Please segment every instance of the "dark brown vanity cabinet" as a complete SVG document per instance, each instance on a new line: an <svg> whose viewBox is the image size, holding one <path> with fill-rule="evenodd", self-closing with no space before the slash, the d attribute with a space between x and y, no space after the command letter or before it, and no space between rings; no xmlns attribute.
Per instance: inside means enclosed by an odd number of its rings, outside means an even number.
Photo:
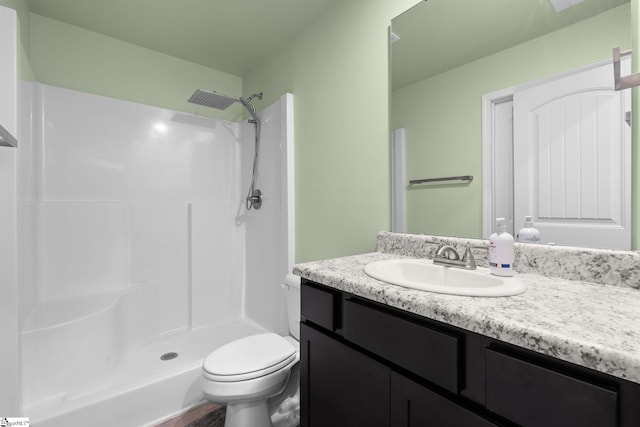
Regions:
<svg viewBox="0 0 640 427"><path fill-rule="evenodd" d="M498 426L549 427L640 427L640 385L609 376L377 303L303 279L301 311L301 426L306 427L349 426L385 427L389 426L480 427Z"/></svg>

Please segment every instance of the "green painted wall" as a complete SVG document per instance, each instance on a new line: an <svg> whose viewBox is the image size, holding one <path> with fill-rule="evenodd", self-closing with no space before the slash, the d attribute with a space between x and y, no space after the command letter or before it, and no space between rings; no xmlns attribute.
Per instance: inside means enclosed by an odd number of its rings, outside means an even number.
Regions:
<svg viewBox="0 0 640 427"><path fill-rule="evenodd" d="M485 94L514 85L610 58L612 46L620 46L624 50L631 48L630 39L629 4L582 22L395 91L392 100L392 128L407 128L407 179L413 179L471 174L475 179L469 184L450 184L423 186L407 189L407 220L409 232L482 238L481 96Z"/></svg>
<svg viewBox="0 0 640 427"><path fill-rule="evenodd" d="M388 30L392 18L415 4L416 0L353 0L338 2L284 48L244 77L244 94L264 90L265 98L261 105L268 105L284 92L292 92L295 96L296 225L296 258L298 262L374 251L377 231L389 229L390 215Z"/></svg>
<svg viewBox="0 0 640 427"><path fill-rule="evenodd" d="M187 100L197 88L215 90L233 97L242 95L242 78L131 44L32 13L30 18L31 30L31 64L37 81L51 85L181 111L194 113L229 120L241 119L241 106L237 104L224 111L188 104Z"/></svg>

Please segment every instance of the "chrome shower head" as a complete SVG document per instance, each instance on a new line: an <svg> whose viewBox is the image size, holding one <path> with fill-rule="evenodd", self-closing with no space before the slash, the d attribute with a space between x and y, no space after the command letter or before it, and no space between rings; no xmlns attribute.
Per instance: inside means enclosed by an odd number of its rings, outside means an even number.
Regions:
<svg viewBox="0 0 640 427"><path fill-rule="evenodd" d="M238 102L238 100L216 92L207 91L205 90L197 89L188 100L188 102L221 110L225 110L231 105L236 102Z"/></svg>

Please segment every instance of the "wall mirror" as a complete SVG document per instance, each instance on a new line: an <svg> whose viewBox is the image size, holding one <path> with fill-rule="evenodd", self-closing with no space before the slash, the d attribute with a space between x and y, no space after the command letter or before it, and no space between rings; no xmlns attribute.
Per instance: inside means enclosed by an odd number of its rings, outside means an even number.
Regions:
<svg viewBox="0 0 640 427"><path fill-rule="evenodd" d="M623 52L631 49L631 16L629 0L543 0L524 2L505 0L427 0L420 3L392 20L391 67L392 104L391 129L403 129L402 133L394 132L404 143L404 153L394 153L405 160L404 198L394 199L394 216L400 203L406 204L406 232L487 239L487 226L483 223L487 202L483 205L483 185L489 181L483 177L483 134L489 127L499 134L495 116L483 125L483 103L496 106L516 93L516 105L521 105L521 93L524 89L556 81L548 90L555 91L578 79L573 75L611 63L612 49L619 46ZM567 208L557 226L569 231L565 241L562 233L544 241L565 245L629 249L631 238L631 216L622 219L628 235L622 243L596 239L584 241L574 235L589 234L589 227L576 233L574 216L589 219L598 226L610 226L606 218L615 215L602 211L597 202L586 201L588 195L598 192L602 200L612 178L605 179L603 183L592 178L604 174L603 164L615 172L624 166L629 182L623 185L628 195L624 200L607 200L617 207L630 209L631 197L637 197L639 189L630 185L630 124L624 126L627 107L615 101L621 115L612 134L628 133L628 140L604 162L602 149L585 150L589 138L579 138L572 144L566 141L562 147L523 149L512 117L503 118L501 123L512 121L504 132L514 139L510 143L540 171L544 152L553 164L565 163L559 174L568 184L563 187L567 199L578 199L577 208ZM512 154L499 149L492 160L496 167L511 171L512 179L497 178L492 192L511 195L512 199L541 199L542 190L537 187L533 197L519 187L518 175L526 175L524 166ZM452 180L409 185L409 180L471 176L472 180ZM516 231L524 225L524 210L512 210L512 229ZM526 208L541 225L548 216L539 205ZM559 121L569 128L571 114L561 117L551 109L552 127ZM552 173L549 187L557 192L556 177ZM577 165L565 166L577 156L584 160ZM492 196L493 216L500 210ZM588 136L594 133L581 128L576 132ZM570 113L576 109L568 104L563 108ZM512 105L504 110L519 110ZM617 164L625 159L628 165ZM491 225L493 218L484 218Z"/></svg>

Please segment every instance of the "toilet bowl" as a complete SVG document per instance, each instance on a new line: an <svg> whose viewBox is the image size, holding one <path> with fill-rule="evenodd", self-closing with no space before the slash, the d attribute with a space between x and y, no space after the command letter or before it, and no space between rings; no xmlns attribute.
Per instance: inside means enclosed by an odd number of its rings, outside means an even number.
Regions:
<svg viewBox="0 0 640 427"><path fill-rule="evenodd" d="M300 357L298 338L299 334L299 304L300 286L298 277L289 275L283 286L287 292L287 306L291 336L283 337L274 333L266 333L249 336L229 343L212 352L204 361L202 371L203 378L202 388L205 398L213 402L226 405L227 409L224 427L272 427L269 402L282 393L285 388L299 387L299 384L288 384L291 377L292 368L297 367ZM299 381L299 375L294 375L295 381ZM291 406L291 398L287 406ZM293 398L294 403L300 401Z"/></svg>

